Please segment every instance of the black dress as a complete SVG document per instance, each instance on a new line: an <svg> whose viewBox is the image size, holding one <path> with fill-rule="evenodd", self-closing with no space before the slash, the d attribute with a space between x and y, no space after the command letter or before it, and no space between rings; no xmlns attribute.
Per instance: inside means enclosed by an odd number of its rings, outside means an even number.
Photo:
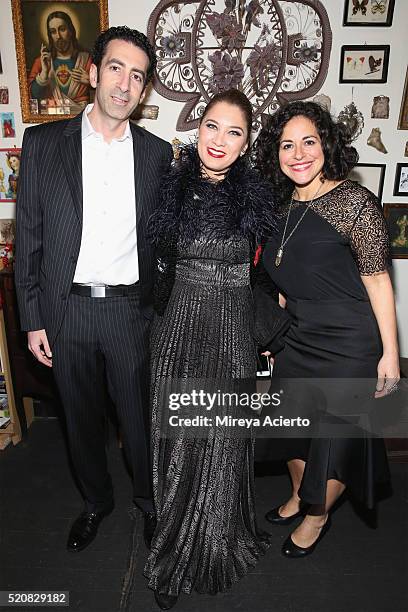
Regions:
<svg viewBox="0 0 408 612"><path fill-rule="evenodd" d="M253 257L257 232L269 225L272 211L267 187L260 191L260 180L243 166L234 168L223 182L215 185L200 179L196 153L190 149L179 167L174 169L163 188L164 211L155 220L155 235L166 245L160 247L163 287L157 291L161 301L156 308L165 312L155 318L151 339L152 383L151 387L152 421L153 485L158 524L144 572L152 589L171 595L195 591L214 594L228 589L254 566L269 544L268 537L257 530L254 504L253 453L254 440L250 437L237 438L218 427L210 428L206 437L187 437L181 430L170 438L163 437L165 413L169 381L201 381L205 390L226 382L232 391L242 379L256 378L256 346L253 336L253 302L250 281L250 262ZM177 235L176 252L171 254L173 235Z"/></svg>
<svg viewBox="0 0 408 612"><path fill-rule="evenodd" d="M386 270L388 261L388 235L383 215L375 196L357 183L346 180L328 193L314 200L284 249L282 262L277 268L275 261L287 215L287 208L282 213L279 231L271 236L265 247L263 259L264 265L279 290L287 299L286 306L294 320L285 338L285 347L276 354L273 376L279 379L328 378L373 379L372 389L374 393L378 362L382 354L382 344L376 320L360 275L371 275ZM324 504L327 480L333 478L342 481L353 495L370 507L374 505L376 484L390 478L383 439L368 437L348 439L291 439L275 444L275 448L285 448L280 458L288 460L298 458L307 461L299 495L308 504ZM294 201L286 234L287 237L305 210L307 202Z"/></svg>

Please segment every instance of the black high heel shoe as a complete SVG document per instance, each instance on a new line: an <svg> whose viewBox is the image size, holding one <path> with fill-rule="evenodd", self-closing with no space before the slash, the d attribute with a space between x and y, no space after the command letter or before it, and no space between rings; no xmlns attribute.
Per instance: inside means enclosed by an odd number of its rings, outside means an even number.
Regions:
<svg viewBox="0 0 408 612"><path fill-rule="evenodd" d="M326 522L322 528L319 535L313 544L308 547L304 548L299 546L294 543L290 535L285 541L282 547L281 551L284 556L290 558L301 558L311 554L313 552L317 545L327 532L331 525L331 520L329 516Z"/></svg>
<svg viewBox="0 0 408 612"><path fill-rule="evenodd" d="M154 594L157 605L163 610L170 610L177 602L178 598L177 596L160 593L154 590Z"/></svg>
<svg viewBox="0 0 408 612"><path fill-rule="evenodd" d="M283 526L291 524L293 521L302 516L304 516L304 511L300 510L296 513L288 517L284 517L279 514L279 508L282 506L279 506L275 508L266 513L265 517L270 523Z"/></svg>

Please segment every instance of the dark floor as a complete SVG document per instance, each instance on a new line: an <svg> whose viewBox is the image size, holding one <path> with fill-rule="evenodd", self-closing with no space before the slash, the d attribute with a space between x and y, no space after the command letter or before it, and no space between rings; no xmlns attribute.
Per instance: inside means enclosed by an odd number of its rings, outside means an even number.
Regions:
<svg viewBox="0 0 408 612"><path fill-rule="evenodd" d="M110 450L111 469L116 487L116 509L102 524L97 538L90 548L76 555L68 554L64 547L70 523L81 508L81 502L71 477L58 420L36 420L30 429L28 437L17 446L0 453L0 590L70 590L70 610L88 612L157 611L152 592L147 589L142 573L146 552L141 535L141 517L131 518L130 503L131 489L120 452L114 443ZM332 528L311 557L300 560L287 560L280 555L280 546L291 528L273 527L273 542L269 551L256 568L230 592L214 597L195 594L181 597L175 609L181 612L233 612L406 612L408 608L408 464L392 464L394 494L379 504L377 529L365 522L347 500L334 512ZM289 491L287 476L265 476L256 478L259 517L263 516L266 510L282 501ZM132 534L138 550L133 565L129 563L130 541ZM134 585L126 591L125 575ZM66 608L36 608L45 610ZM24 611L30 608L12 608Z"/></svg>

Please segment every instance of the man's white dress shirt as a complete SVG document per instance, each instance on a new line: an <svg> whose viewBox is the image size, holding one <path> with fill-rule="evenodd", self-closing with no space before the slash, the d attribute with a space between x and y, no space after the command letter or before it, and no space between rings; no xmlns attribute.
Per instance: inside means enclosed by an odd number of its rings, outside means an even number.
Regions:
<svg viewBox="0 0 408 612"><path fill-rule="evenodd" d="M82 119L82 168L83 190L83 223L81 245L74 278L75 283L103 285L133 284L139 279L137 246L134 164L132 135L128 122L123 136L108 143L104 140L102 135L94 130L87 115L94 105L90 104L85 109Z"/></svg>

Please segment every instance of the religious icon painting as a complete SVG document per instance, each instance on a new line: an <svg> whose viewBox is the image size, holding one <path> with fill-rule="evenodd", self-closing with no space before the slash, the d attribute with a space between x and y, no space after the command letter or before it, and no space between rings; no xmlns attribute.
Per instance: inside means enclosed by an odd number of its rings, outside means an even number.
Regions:
<svg viewBox="0 0 408 612"><path fill-rule="evenodd" d="M15 202L17 194L18 181L20 166L21 152L21 148L10 148L8 149L0 149L0 202Z"/></svg>
<svg viewBox="0 0 408 612"><path fill-rule="evenodd" d="M100 32L108 27L108 19L107 0L62 0L55 2L40 0L12 0L12 7L23 122L31 123L48 121L62 116L66 117L75 116L92 100L92 89L89 82L89 70L91 63L91 50L94 42Z"/></svg>
<svg viewBox="0 0 408 612"><path fill-rule="evenodd" d="M15 127L14 114L12 111L7 113L0 113L1 134L3 138L15 138L16 134Z"/></svg>
<svg viewBox="0 0 408 612"><path fill-rule="evenodd" d="M8 87L4 86L0 86L0 104L9 104L9 91Z"/></svg>

